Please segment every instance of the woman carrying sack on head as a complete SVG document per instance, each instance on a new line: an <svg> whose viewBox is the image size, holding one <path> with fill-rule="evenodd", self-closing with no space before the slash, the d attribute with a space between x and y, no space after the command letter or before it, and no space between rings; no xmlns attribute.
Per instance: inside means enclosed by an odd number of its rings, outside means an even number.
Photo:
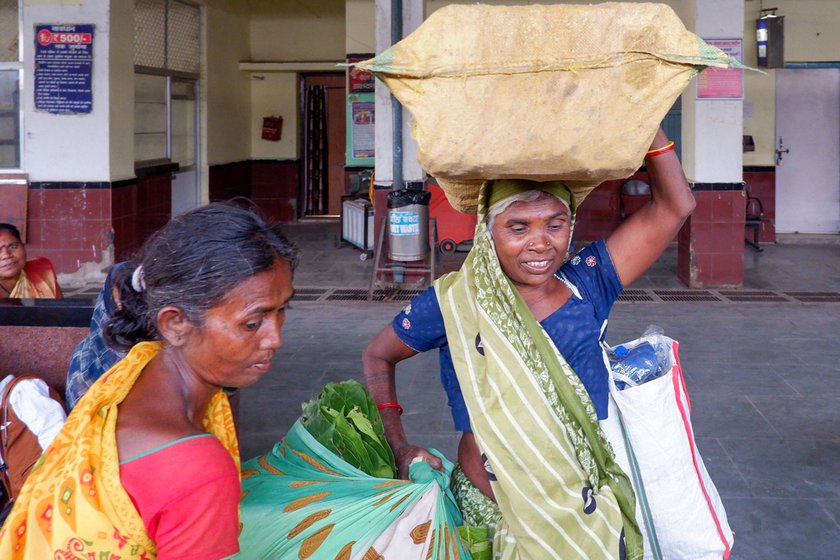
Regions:
<svg viewBox="0 0 840 560"><path fill-rule="evenodd" d="M456 429L462 432L458 456L459 468L453 479L455 493L467 524L495 526L494 557L540 560L550 558L642 558L642 540L635 516L635 500L629 479L617 465L597 421L607 418L608 372L601 349L609 313L622 288L633 282L661 255L694 207L694 200L673 147L661 129L655 135L645 160L652 184L652 200L626 220L604 241L595 242L572 257L569 252L577 202L565 183L516 180L487 181L481 189L474 246L460 270L440 277L433 287L417 297L367 345L362 359L367 383L381 411L387 439L394 452L402 478L416 456L439 468L440 459L407 441L400 418L395 379L396 364L422 351L440 348L441 379L447 393Z"/></svg>

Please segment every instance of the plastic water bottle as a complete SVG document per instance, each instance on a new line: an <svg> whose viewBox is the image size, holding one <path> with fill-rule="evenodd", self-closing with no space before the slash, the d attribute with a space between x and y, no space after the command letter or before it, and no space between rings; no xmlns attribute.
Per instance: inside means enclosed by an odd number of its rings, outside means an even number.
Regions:
<svg viewBox="0 0 840 560"><path fill-rule="evenodd" d="M651 343L645 341L630 349L622 345L617 346L614 350L613 355L609 356L611 366L613 370L617 388L622 391L627 385L635 386L661 376L664 372L657 359L657 352Z"/></svg>

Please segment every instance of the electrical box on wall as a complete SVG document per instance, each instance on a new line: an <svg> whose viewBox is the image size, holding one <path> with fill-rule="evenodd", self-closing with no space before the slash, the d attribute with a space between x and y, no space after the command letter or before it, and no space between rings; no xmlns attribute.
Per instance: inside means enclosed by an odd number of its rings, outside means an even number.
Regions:
<svg viewBox="0 0 840 560"><path fill-rule="evenodd" d="M770 68L784 68L784 16L777 16L771 10L771 13L762 15L757 21L756 33L757 45L757 63L759 67Z"/></svg>

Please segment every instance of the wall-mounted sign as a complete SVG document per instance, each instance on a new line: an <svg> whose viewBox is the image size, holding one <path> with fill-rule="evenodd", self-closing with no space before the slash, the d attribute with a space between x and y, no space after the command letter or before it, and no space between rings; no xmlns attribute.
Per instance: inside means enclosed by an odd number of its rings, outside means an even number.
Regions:
<svg viewBox="0 0 840 560"><path fill-rule="evenodd" d="M35 109L52 113L90 113L92 109L92 72L94 25L35 25L34 95Z"/></svg>
<svg viewBox="0 0 840 560"><path fill-rule="evenodd" d="M347 95L347 153L346 166L372 166L374 162L375 150L375 102L373 93Z"/></svg>
<svg viewBox="0 0 840 560"><path fill-rule="evenodd" d="M697 99L743 99L744 95L743 78L743 70L736 68L717 68L711 67L706 69L697 76ZM742 51L743 39L704 39L706 43L718 48L731 57L739 62L743 62L743 55Z"/></svg>
<svg viewBox="0 0 840 560"><path fill-rule="evenodd" d="M362 93L370 93L374 92L375 86L375 79L373 73L365 70L360 69L354 66L348 66L348 77L347 94ZM348 64L350 64L373 58L375 54L350 54L346 56Z"/></svg>

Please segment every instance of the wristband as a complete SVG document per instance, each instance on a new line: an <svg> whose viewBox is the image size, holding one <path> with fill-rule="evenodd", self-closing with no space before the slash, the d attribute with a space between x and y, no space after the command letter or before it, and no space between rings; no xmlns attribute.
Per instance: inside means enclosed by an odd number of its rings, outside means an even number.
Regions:
<svg viewBox="0 0 840 560"><path fill-rule="evenodd" d="M399 415L403 415L403 407L399 403L395 402L388 402L382 403L377 405L377 409L381 411L382 410L388 408L397 408Z"/></svg>
<svg viewBox="0 0 840 560"><path fill-rule="evenodd" d="M647 158L652 157L666 153L675 150L675 145L673 141L669 141L667 144L659 148L653 149L647 151L645 157Z"/></svg>

